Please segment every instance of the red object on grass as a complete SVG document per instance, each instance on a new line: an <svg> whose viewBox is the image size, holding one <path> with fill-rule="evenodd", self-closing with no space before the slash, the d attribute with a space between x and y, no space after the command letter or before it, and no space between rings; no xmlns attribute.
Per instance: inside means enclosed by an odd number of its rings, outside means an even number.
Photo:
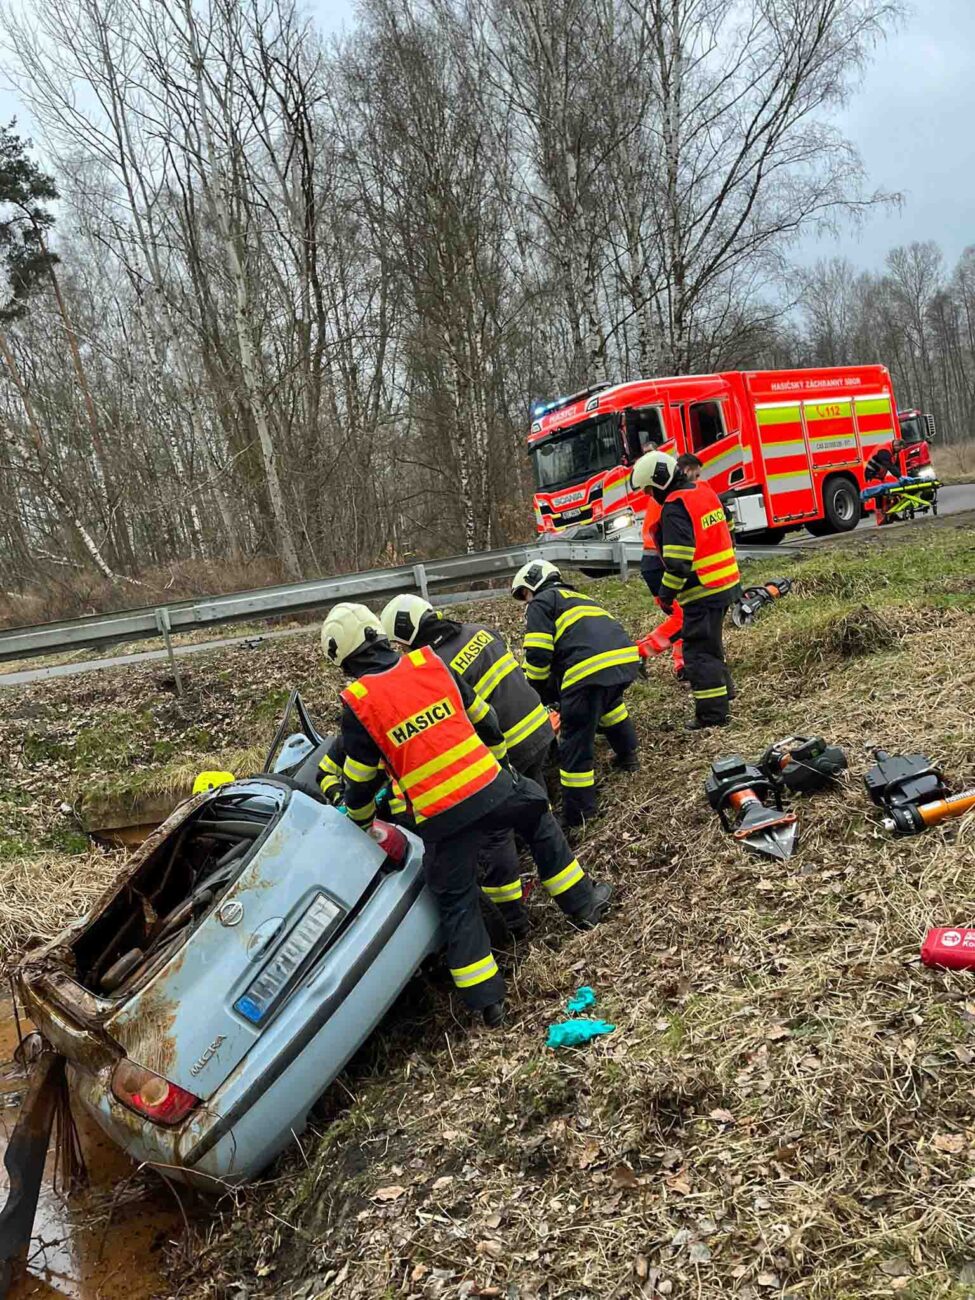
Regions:
<svg viewBox="0 0 975 1300"><path fill-rule="evenodd" d="M936 928L929 930L922 945L921 956L923 964L951 969L975 969L975 929L952 927L950 928Z"/></svg>

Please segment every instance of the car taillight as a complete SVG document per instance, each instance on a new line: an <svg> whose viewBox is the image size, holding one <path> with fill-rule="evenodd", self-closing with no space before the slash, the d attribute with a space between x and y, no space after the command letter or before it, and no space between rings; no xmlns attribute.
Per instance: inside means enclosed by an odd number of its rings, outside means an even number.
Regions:
<svg viewBox="0 0 975 1300"><path fill-rule="evenodd" d="M409 843L401 829L393 825L376 819L369 832L383 850L387 857L397 866L402 865L408 853Z"/></svg>
<svg viewBox="0 0 975 1300"><path fill-rule="evenodd" d="M112 1090L116 1098L130 1109L158 1124L171 1126L179 1123L200 1104L200 1099L179 1086L128 1060L123 1060L115 1068L112 1079Z"/></svg>

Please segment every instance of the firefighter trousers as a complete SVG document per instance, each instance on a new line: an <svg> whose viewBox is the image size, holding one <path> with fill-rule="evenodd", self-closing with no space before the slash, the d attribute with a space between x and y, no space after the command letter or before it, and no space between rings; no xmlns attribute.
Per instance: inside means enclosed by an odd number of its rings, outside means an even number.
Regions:
<svg viewBox="0 0 975 1300"><path fill-rule="evenodd" d="M476 1011L504 999L505 986L491 947L481 909L478 882L478 863L485 837L495 830L515 831L529 846L543 887L563 912L570 916L588 910L593 896L592 882L574 856L540 786L521 777L513 777L510 795L478 821L443 839L427 845L423 866L427 882L437 901L447 944L448 963L455 984L468 1006Z"/></svg>
<svg viewBox="0 0 975 1300"><path fill-rule="evenodd" d="M637 749L637 737L624 700L624 694L628 684L611 686L588 685L571 691L561 700L561 726L559 738L560 779L563 795L563 820L567 827L581 826L586 819L595 815L597 808L594 766L595 737L598 730L605 735L615 753L621 757L634 755Z"/></svg>
<svg viewBox="0 0 975 1300"><path fill-rule="evenodd" d="M725 722L730 715L730 701L734 696L734 683L725 658L723 643L723 624L728 602L705 597L698 601L689 603L684 609L683 638L686 675L691 687L697 720L707 726Z"/></svg>
<svg viewBox="0 0 975 1300"><path fill-rule="evenodd" d="M499 910L505 922L515 934L524 933L528 923L524 900L519 854L513 830L503 827L486 831L480 860L482 892ZM519 767L518 772L521 779L537 785L546 795L545 770L545 750L536 759Z"/></svg>

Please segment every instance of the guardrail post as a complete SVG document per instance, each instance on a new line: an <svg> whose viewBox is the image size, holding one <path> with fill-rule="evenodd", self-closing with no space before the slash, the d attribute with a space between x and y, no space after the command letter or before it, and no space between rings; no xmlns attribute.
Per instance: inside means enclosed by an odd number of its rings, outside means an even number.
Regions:
<svg viewBox="0 0 975 1300"><path fill-rule="evenodd" d="M625 582L628 580L628 560L625 543L622 538L617 538L613 540L613 545L616 552L616 559L619 569L621 580Z"/></svg>
<svg viewBox="0 0 975 1300"><path fill-rule="evenodd" d="M170 665L175 681L177 697L182 699L184 695L184 686L172 645L170 633L171 627L169 611L166 607L155 609L155 617L157 626L162 636Z"/></svg>
<svg viewBox="0 0 975 1300"><path fill-rule="evenodd" d="M429 600L427 576L425 567L422 563L413 566L413 573L415 582L423 599Z"/></svg>

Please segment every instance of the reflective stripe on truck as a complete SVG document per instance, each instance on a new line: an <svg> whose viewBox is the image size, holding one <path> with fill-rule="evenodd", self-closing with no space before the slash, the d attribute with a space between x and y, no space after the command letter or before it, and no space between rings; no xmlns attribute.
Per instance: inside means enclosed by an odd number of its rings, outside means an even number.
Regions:
<svg viewBox="0 0 975 1300"><path fill-rule="evenodd" d="M772 524L813 515L816 510L816 502L800 403L795 401L755 405L755 413L763 459L766 463L767 500L769 520Z"/></svg>

